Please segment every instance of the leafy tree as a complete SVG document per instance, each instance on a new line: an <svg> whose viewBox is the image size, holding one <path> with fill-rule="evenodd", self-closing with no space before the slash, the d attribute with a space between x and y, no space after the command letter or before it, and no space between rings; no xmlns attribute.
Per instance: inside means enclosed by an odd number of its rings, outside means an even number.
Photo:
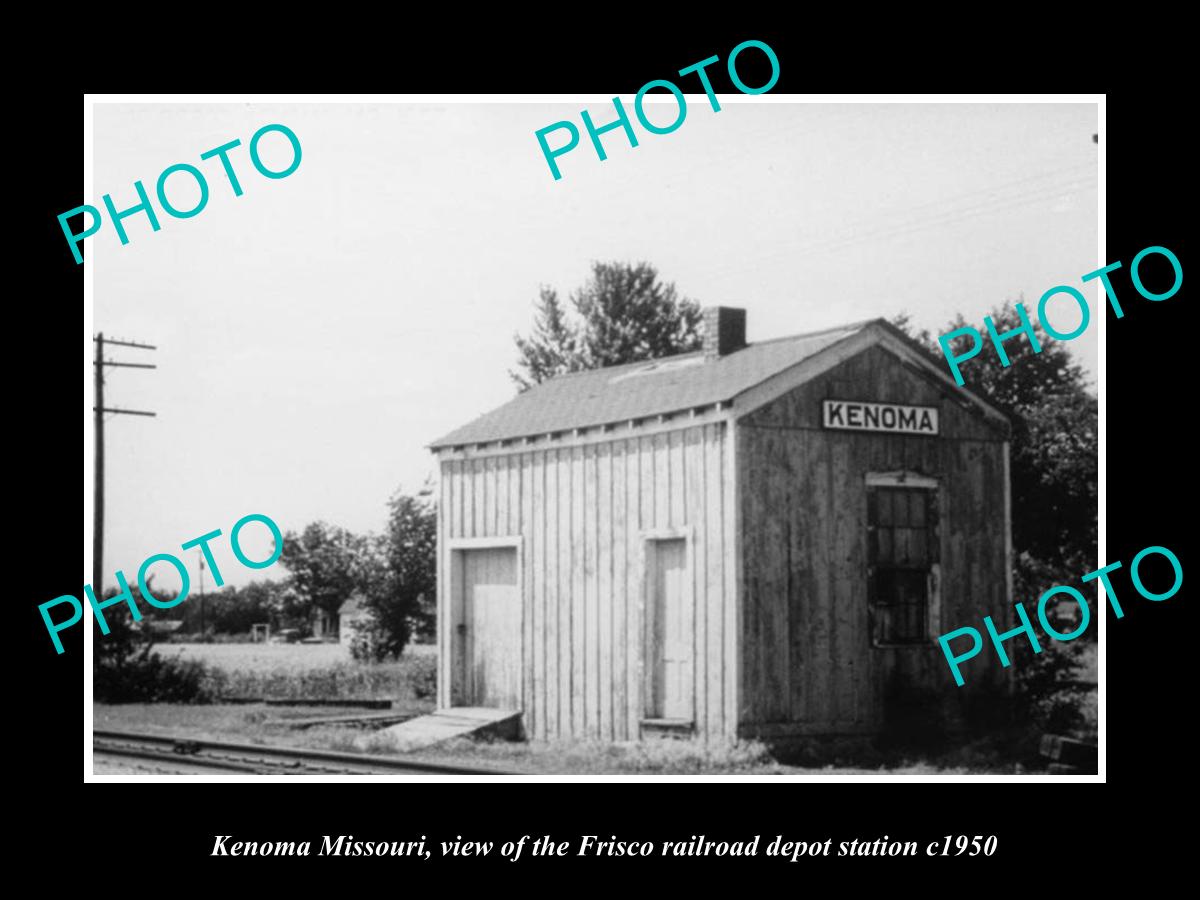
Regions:
<svg viewBox="0 0 1200 900"><path fill-rule="evenodd" d="M269 580L252 581L237 589L230 601L220 611L220 616L213 625L218 632L237 634L249 632L254 624L267 623L275 627L279 625L276 611L282 603L282 596L286 588L281 582Z"/></svg>
<svg viewBox="0 0 1200 900"><path fill-rule="evenodd" d="M1035 353L1028 339L1016 338L1004 344L1010 363L1006 368L992 351L982 323L978 324L986 345L980 354L961 365L965 386L1012 417L1011 456L1012 505L1014 550L1058 569L1072 582L1089 569L1079 569L1095 560L1097 551L1097 401L1088 388L1082 368L1073 361L1065 343L1048 336L1035 319L1033 325L1042 351ZM915 333L908 316L900 315L892 322L918 340L941 369L947 361L935 337L927 331ZM998 333L1014 329L1022 325L1012 301L992 310L991 317ZM972 345L969 334L951 340L952 352L963 353ZM942 329L941 334L969 325L961 315Z"/></svg>
<svg viewBox="0 0 1200 900"><path fill-rule="evenodd" d="M367 581L374 577L375 549L371 538L357 535L341 527L316 522L308 525L300 535L290 532L285 535L280 561L290 574L288 585L294 593L291 597L283 595L280 611L285 616L310 616L315 609L334 614L347 599Z"/></svg>
<svg viewBox="0 0 1200 900"><path fill-rule="evenodd" d="M535 309L534 329L528 337L515 335L521 372L509 372L522 390L560 374L692 351L701 347L699 304L678 294L673 283L662 283L656 269L648 263L593 262L589 280L568 297L574 314L569 316L556 290L543 285Z"/></svg>
<svg viewBox="0 0 1200 900"><path fill-rule="evenodd" d="M389 516L386 534L376 539L375 561L364 581L366 604L372 613L371 622L354 637L351 650L361 657L379 659L400 655L414 633L426 635L435 630L436 610L436 512L428 485L415 496L398 490L389 501Z"/></svg>
<svg viewBox="0 0 1200 900"><path fill-rule="evenodd" d="M286 586L277 581L260 580L239 587L227 585L219 590L207 592L202 601L194 586L185 603L166 612L181 611L183 623L180 630L186 634L208 633L219 634L245 634L251 631L251 626L260 623L267 623L279 628ZM203 601L203 618L200 612Z"/></svg>
<svg viewBox="0 0 1200 900"><path fill-rule="evenodd" d="M396 582L396 591L406 615L412 617L414 629L425 636L436 628L436 575L437 523L436 506L432 499L432 486L427 484L417 495L411 496L398 491L389 502L389 519L387 529L387 559L389 568Z"/></svg>

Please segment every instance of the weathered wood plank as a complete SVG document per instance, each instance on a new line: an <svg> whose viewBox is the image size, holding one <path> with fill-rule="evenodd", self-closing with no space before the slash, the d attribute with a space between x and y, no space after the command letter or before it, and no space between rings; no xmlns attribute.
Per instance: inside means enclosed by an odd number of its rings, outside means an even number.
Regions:
<svg viewBox="0 0 1200 900"><path fill-rule="evenodd" d="M443 460L439 468L439 499L437 569L437 610L438 676L437 699L438 705L444 707L450 703L450 673L451 649L449 640L453 627L449 601L449 575L447 562L448 542L459 519L455 512L454 469L457 463Z"/></svg>
<svg viewBox="0 0 1200 900"><path fill-rule="evenodd" d="M451 461L444 464L451 484L451 518L447 525L448 535L452 538L463 537L467 516L464 512L465 491L463 486L465 462L461 461Z"/></svg>
<svg viewBox="0 0 1200 900"><path fill-rule="evenodd" d="M510 480L510 489L513 499L509 527L510 533L523 536L523 545L520 551L522 571L522 631L521 664L523 708L526 712L524 726L529 734L536 734L538 714L535 705L534 681L535 661L534 643L536 638L535 580L534 537L532 524L533 494L532 474L533 462L531 452L517 455L514 475Z"/></svg>
<svg viewBox="0 0 1200 900"><path fill-rule="evenodd" d="M708 724L707 590L706 586L708 545L704 529L706 524L705 445L703 428L691 428L684 433L683 454L685 506L684 520L691 529L689 573L693 587L690 602L692 650L692 677L693 715L697 733L705 740L709 739Z"/></svg>
<svg viewBox="0 0 1200 900"><path fill-rule="evenodd" d="M437 535L438 549L435 562L436 568L437 640L438 653L437 668L437 701L439 708L449 706L449 670L450 650L448 639L451 628L447 601L448 586L445 557L447 550L450 524L453 520L452 511L452 478L450 474L451 464L444 462L439 466Z"/></svg>
<svg viewBox="0 0 1200 900"><path fill-rule="evenodd" d="M704 589L699 599L702 604L705 624L705 639L700 646L705 658L705 701L707 732L712 738L725 734L724 707L724 659L723 655L724 615L723 602L725 587L723 560L725 549L722 507L724 473L721 452L723 433L719 425L707 425L703 432L704 502L703 520L697 524L701 539L705 544L705 570L703 576Z"/></svg>
<svg viewBox="0 0 1200 900"><path fill-rule="evenodd" d="M760 557L762 546L761 524L764 493L760 472L756 471L751 483L750 462L757 464L761 456L759 431L751 428L740 428L738 482L752 486L740 494L740 541L744 555L743 577L743 629L742 646L744 655L743 676L743 692L746 708L739 711L739 719L758 722L765 721L765 648L763 642L763 594L764 562Z"/></svg>
<svg viewBox="0 0 1200 900"><path fill-rule="evenodd" d="M555 602L557 649L555 684L552 689L558 699L555 723L555 735L560 738L571 734L571 563L572 559L571 524L570 458L568 450L554 450L554 466L552 472L552 493L557 505L557 525L553 533L557 554L557 589Z"/></svg>
<svg viewBox="0 0 1200 900"><path fill-rule="evenodd" d="M744 545L740 500L746 481L741 479L740 445L742 430L731 424L725 426L722 444L722 514L724 526L724 591L723 604L725 620L722 668L724 673L726 737L734 738L746 708L744 699L743 657L745 653L744 628Z"/></svg>
<svg viewBox="0 0 1200 900"><path fill-rule="evenodd" d="M597 587L600 645L600 737L611 740L616 738L615 724L614 625L614 534L613 510L614 502L614 442L598 446L597 459L598 491L597 514Z"/></svg>
<svg viewBox="0 0 1200 900"><path fill-rule="evenodd" d="M509 527L514 513L512 492L518 463L518 456L497 458L496 483L496 522L494 526L494 533L498 535L510 535L514 533Z"/></svg>
<svg viewBox="0 0 1200 900"><path fill-rule="evenodd" d="M443 502L439 515L439 537L451 538L460 536L456 529L461 527L462 518L459 506L461 497L456 482L458 481L457 470L461 463L456 461L443 461L440 466L441 497ZM444 548L446 544L439 544Z"/></svg>
<svg viewBox="0 0 1200 900"><path fill-rule="evenodd" d="M520 458L518 454L508 457L498 458L497 483L497 505L495 533L499 535L510 535L518 533L513 524L519 516L519 500L515 495L516 486L519 481L519 472Z"/></svg>
<svg viewBox="0 0 1200 900"><path fill-rule="evenodd" d="M487 530L486 534L503 534L499 524L508 518L508 509L505 509L509 501L508 481L505 480L509 469L509 457L500 456L484 459L485 492L485 503L484 526Z"/></svg>
<svg viewBox="0 0 1200 900"><path fill-rule="evenodd" d="M794 598L791 518L785 513L793 504L794 479L791 475L786 436L775 430L768 430L766 437L768 458L766 494L761 527L766 539L766 546L776 551L762 557L766 578L763 600L763 626L766 717L769 722L787 721L790 715L790 620Z"/></svg>
<svg viewBox="0 0 1200 900"><path fill-rule="evenodd" d="M643 492L642 481L643 456L640 438L632 438L625 441L627 530L626 535L625 572L626 579L625 604L626 655L625 660L626 683L625 702L626 730L629 739L639 738L639 723L642 711L641 663L643 650L640 610L642 599L641 540Z"/></svg>
<svg viewBox="0 0 1200 900"><path fill-rule="evenodd" d="M669 493L669 519L668 523L670 527L680 527L686 524L687 486L687 456L685 450L685 443L688 431L668 433L668 464L670 486Z"/></svg>
<svg viewBox="0 0 1200 900"><path fill-rule="evenodd" d="M612 458L612 555L612 633L613 645L612 668L613 690L613 725L615 740L629 740L627 707L628 699L628 624L627 551L629 527L627 493L627 441L620 440L613 443Z"/></svg>
<svg viewBox="0 0 1200 900"><path fill-rule="evenodd" d="M570 733L576 737L583 737L586 729L585 682L585 576L588 549L585 534L585 522L588 512L585 495L583 447L574 447L570 452L570 487L572 501L571 526L572 565L571 572L571 720Z"/></svg>
<svg viewBox="0 0 1200 900"><path fill-rule="evenodd" d="M453 518L449 530L450 536L456 538L466 536L470 514L464 483L469 465L466 461L453 461L451 470L453 483Z"/></svg>
<svg viewBox="0 0 1200 900"><path fill-rule="evenodd" d="M510 472L509 489L510 494L508 534L523 534L525 530L525 523L527 519L528 509L525 504L525 486L529 473L528 462L530 457L529 453L522 453L514 457L515 464Z"/></svg>
<svg viewBox="0 0 1200 900"><path fill-rule="evenodd" d="M658 528L670 527L670 503L671 483L669 434L659 434L652 437L654 472L653 488L654 492L654 512L653 527Z"/></svg>
<svg viewBox="0 0 1200 900"><path fill-rule="evenodd" d="M834 662L831 656L831 617L834 561L838 550L831 545L829 537L832 533L835 503L839 501L833 494L832 464L829 439L814 441L813 452L809 455L810 489L809 502L815 511L811 524L814 535L820 536L813 545L815 576L813 580L812 615L812 689L809 697L808 712L810 721L825 723L830 721L831 672Z"/></svg>
<svg viewBox="0 0 1200 900"><path fill-rule="evenodd" d="M486 511L486 475L485 468L486 460L474 460L471 464L471 501L473 514L471 536L479 537L487 535L487 528L485 523Z"/></svg>
<svg viewBox="0 0 1200 900"><path fill-rule="evenodd" d="M791 649L791 671L788 704L792 721L809 721L814 674L813 617L815 590L813 555L815 540L820 539L808 505L814 493L810 483L811 469L807 456L810 441L804 433L787 435L788 452L795 481L794 500L785 512L790 522L792 590L790 603L792 614L789 619L789 645Z"/></svg>
<svg viewBox="0 0 1200 900"><path fill-rule="evenodd" d="M600 680L601 686L600 707L601 736L610 740L616 739L618 731L616 719L620 708L617 702L617 656L616 643L618 639L617 620L617 579L625 576L617 574L617 543L616 510L617 474L616 445L606 444L601 446L598 464L600 479L598 512L599 516L600 616Z"/></svg>
<svg viewBox="0 0 1200 900"><path fill-rule="evenodd" d="M529 650L532 660L532 670L534 725L531 731L535 738L545 740L547 736L547 703L549 695L547 680L547 647L554 634L547 626L547 582L549 574L547 523L549 500L546 494L546 479L545 450L537 450L530 454L528 540L530 544L531 562L530 568L532 600L531 645Z"/></svg>
<svg viewBox="0 0 1200 900"><path fill-rule="evenodd" d="M640 650L637 683L639 695L638 720L647 713L651 700L648 666L648 615L649 593L645 531L654 528L665 519L660 519L658 498L665 495L665 483L659 472L658 462L660 442L665 447L665 436L649 436L641 440L641 452L643 457L641 479L642 505L641 533L637 545L638 560L637 565L639 577L637 611L638 630L637 635Z"/></svg>
<svg viewBox="0 0 1200 900"><path fill-rule="evenodd" d="M837 550L833 560L833 576L830 617L830 657L833 665L829 717L834 724L848 724L854 716L854 668L858 661L859 653L853 642L853 614L855 598L853 586L865 577L865 545L859 538L865 525L862 512L865 508L865 485L861 476L850 471L851 446L862 443L861 436L841 436L832 443L831 454L832 482L838 498L834 505L833 529L829 536Z"/></svg>
<svg viewBox="0 0 1200 900"><path fill-rule="evenodd" d="M592 738L598 738L600 731L599 713L600 701L599 657L600 649L598 594L598 446L583 447L584 485L584 527L583 532L584 554L584 626L583 630L584 672L583 693L585 734Z"/></svg>

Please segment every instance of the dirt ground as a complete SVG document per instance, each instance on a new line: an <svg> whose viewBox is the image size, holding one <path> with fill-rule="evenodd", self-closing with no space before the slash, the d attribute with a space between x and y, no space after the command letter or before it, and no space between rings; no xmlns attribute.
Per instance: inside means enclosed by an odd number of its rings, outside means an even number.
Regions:
<svg viewBox="0 0 1200 900"><path fill-rule="evenodd" d="M666 740L609 744L597 741L517 742L459 739L405 754L393 754L397 757L466 767L491 766L515 773L542 774L813 774L854 775L869 774L906 775L996 773L997 769L964 767L940 768L927 763L902 761L885 768L829 766L814 768L783 765L773 760L763 745L753 742L708 745L694 741ZM291 728L288 720L350 714L353 710L247 705L94 704L94 727L99 730L132 731L219 741L272 744L360 753L355 741L365 729L344 725ZM397 712L425 713L432 709L431 703L396 707ZM96 774L131 774L116 764L106 763L107 771Z"/></svg>

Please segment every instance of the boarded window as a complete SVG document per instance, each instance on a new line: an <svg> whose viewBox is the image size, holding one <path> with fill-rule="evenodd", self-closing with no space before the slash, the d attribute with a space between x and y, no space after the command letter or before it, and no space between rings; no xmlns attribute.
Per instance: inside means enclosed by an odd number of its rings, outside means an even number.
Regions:
<svg viewBox="0 0 1200 900"><path fill-rule="evenodd" d="M868 490L869 597L872 641L875 646L883 646L925 643L930 640L930 610L933 574L938 560L937 515L937 490L928 488L870 486Z"/></svg>

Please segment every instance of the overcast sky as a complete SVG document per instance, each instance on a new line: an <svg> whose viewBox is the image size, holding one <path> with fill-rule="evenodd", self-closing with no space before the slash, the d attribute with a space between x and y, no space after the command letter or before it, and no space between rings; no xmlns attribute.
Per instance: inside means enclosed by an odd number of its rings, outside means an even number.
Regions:
<svg viewBox="0 0 1200 900"><path fill-rule="evenodd" d="M245 513L266 513L286 531L320 518L361 532L383 528L387 497L400 486L415 492L435 470L427 443L513 396L514 331L528 331L539 284L553 285L564 295L587 277L591 260L646 260L697 302L746 307L751 342L904 311L935 332L959 311L973 322L1007 297L1035 302L1051 285L1072 284L1097 267L1097 119L1095 105L819 105L724 98L717 114L700 94L677 132L659 137L638 129L639 147L630 148L619 130L603 136L609 159L600 163L587 139L558 161L564 178L553 180L533 132L589 107L597 124L610 120L611 104L95 105L93 206L108 192L119 210L134 205L137 178L152 195L159 172L177 162L196 164L209 178L209 206L191 219L171 219L160 210L156 234L140 214L125 220L131 243L121 246L109 221L85 246L95 277L95 331L158 345L158 353L114 348L109 359L157 362L158 370L109 369L106 404L158 411L158 417L109 419L105 573L122 568L132 580L142 560L218 527L217 560L230 583L286 574L280 565L256 574L238 565L227 547L228 530ZM287 179L269 180L255 172L246 150L252 133L268 123L284 123L300 138L303 162ZM245 193L235 199L217 160L200 162L200 153L237 138L243 143L229 155ZM1071 348L1094 380L1097 317ZM291 159L286 139L273 133L261 143L265 163L278 170ZM185 210L195 202L187 175L173 175L168 198ZM264 557L265 538L247 530L247 551ZM1073 330L1077 313L1063 308L1059 328ZM670 122L673 107L650 112L654 121Z"/></svg>

